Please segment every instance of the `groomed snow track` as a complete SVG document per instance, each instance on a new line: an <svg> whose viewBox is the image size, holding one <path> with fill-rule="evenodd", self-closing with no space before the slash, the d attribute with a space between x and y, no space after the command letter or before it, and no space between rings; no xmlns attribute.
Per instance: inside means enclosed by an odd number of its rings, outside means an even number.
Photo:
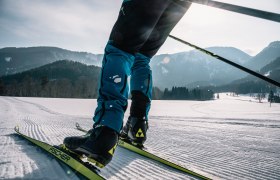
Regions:
<svg viewBox="0 0 280 180"><path fill-rule="evenodd" d="M247 97L230 97L223 94L220 100L203 102L187 101L154 101L150 121L149 138L146 145L150 151L162 157L184 166L189 169L214 179L280 179L280 106L274 103L270 109L269 103L258 103ZM56 160L28 142L21 139L13 133L14 125L20 124L23 133L51 144L60 144L66 136L83 134L75 129L75 123L79 122L81 126L91 128L91 114L94 109L95 100L28 98L0 97L0 179L13 179L17 178L30 179L80 179L82 176L76 176L71 169ZM101 174L108 179L196 179L185 174L155 162L122 148L117 148L113 161L107 167L102 170ZM167 106L172 107L166 111Z"/></svg>

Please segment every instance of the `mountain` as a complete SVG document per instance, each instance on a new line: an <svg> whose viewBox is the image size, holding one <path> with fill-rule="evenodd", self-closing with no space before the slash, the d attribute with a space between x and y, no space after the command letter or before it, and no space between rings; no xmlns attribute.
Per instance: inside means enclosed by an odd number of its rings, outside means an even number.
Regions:
<svg viewBox="0 0 280 180"><path fill-rule="evenodd" d="M258 70L258 71L263 67L271 62L277 58L280 57L280 41L276 41L272 42L265 48L259 53L254 57L249 60L245 65L250 68L254 70Z"/></svg>
<svg viewBox="0 0 280 180"><path fill-rule="evenodd" d="M234 81L233 82L223 86L218 87L216 90L217 91L223 92L228 91L235 91L235 92L244 94L249 93L259 93L270 92L270 90L276 91L276 87L267 82L264 81L251 75L249 75L244 78L239 79ZM274 60L270 63L262 68L261 68L259 73L272 79L276 81L280 82L280 56Z"/></svg>
<svg viewBox="0 0 280 180"><path fill-rule="evenodd" d="M210 85L216 85L227 84L227 83L245 76L246 74L212 57L202 53L196 50L191 51L173 54L165 54L156 56L152 59L151 66L153 70L154 84L158 87L163 88L167 87L170 88L173 86L185 86L192 87ZM252 57L240 50L232 47L212 47L206 49L210 51L242 65L249 61L249 59Z"/></svg>
<svg viewBox="0 0 280 180"><path fill-rule="evenodd" d="M260 71L261 73L274 79L280 81L280 55L279 57L267 65L263 67Z"/></svg>
<svg viewBox="0 0 280 180"><path fill-rule="evenodd" d="M12 74L25 71L34 68L60 60L67 59L74 61L80 62L85 64L90 65L100 66L103 55L99 54L93 54L85 52L76 52L54 47L38 47L18 48L11 47L7 48L0 49L0 76L5 75Z"/></svg>
<svg viewBox="0 0 280 180"><path fill-rule="evenodd" d="M241 76L235 77L234 72L227 70L232 68L220 62L213 58L196 51L186 52L168 55L159 55L154 57L151 64L152 68L154 71L155 84L162 88L178 85L182 86L191 83L199 81L204 81L206 84L213 83L221 84L240 77ZM76 52L54 47L31 47L27 48L6 48L0 49L0 76L21 72L47 64L60 60L67 59L91 65L101 66L103 55L101 54L94 54L83 52ZM221 55L229 58L243 64L251 57L247 54L235 48L223 47L211 47L209 50ZM225 79L218 74L229 74L227 79ZM170 63L162 62L168 60L166 58L170 58ZM195 73L200 71L200 74Z"/></svg>
<svg viewBox="0 0 280 180"><path fill-rule="evenodd" d="M228 84L233 81L246 77L246 73L214 58L208 55L202 53L196 50L172 54L165 54L154 56L151 62L151 67L153 71L154 85L158 87L162 90L165 88L172 88L172 86L193 88L199 86L218 86ZM32 47L28 48L6 48L0 49L0 75L7 75L28 70L63 59L67 59L91 65L101 66L103 55L101 54L94 54L83 52L75 52L53 47ZM210 47L206 49L239 64L259 71L263 67L271 62L280 56L280 41L276 41L271 43L258 54L253 57L234 47Z"/></svg>
<svg viewBox="0 0 280 180"><path fill-rule="evenodd" d="M100 68L92 65L87 65L77 62L67 60L57 61L56 62L23 72L11 75L5 76L0 77L0 95L22 96L41 97L65 97L69 98L73 97L86 98L97 98L97 93L98 81L100 72Z"/></svg>

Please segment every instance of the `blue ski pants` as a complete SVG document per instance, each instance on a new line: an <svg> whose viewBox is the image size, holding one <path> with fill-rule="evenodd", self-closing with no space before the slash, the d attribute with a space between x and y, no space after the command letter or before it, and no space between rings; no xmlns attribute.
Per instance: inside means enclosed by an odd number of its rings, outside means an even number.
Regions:
<svg viewBox="0 0 280 180"><path fill-rule="evenodd" d="M152 93L152 72L149 64L151 59L157 52L167 38L169 34L174 27L183 16L189 7L190 3L178 0L124 0L121 7L118 18L111 32L109 40L105 48L105 52L103 60L99 86L99 96L97 100L97 107L95 111L93 119L96 124L104 125L113 129L119 133L122 129L124 114L127 108L128 90L128 82L127 78L131 75L130 88L131 92L136 91L141 93L148 98L148 102L145 106L145 115L148 120L148 115Z"/></svg>

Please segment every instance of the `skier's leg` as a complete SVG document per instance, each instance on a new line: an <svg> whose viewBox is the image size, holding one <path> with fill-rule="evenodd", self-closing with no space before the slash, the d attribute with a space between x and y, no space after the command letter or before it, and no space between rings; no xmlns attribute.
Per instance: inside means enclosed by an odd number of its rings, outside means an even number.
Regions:
<svg viewBox="0 0 280 180"><path fill-rule="evenodd" d="M130 116L122 132L122 137L127 138L137 145L142 146L146 139L146 132L148 128L148 114L150 107L151 103L152 87L152 72L149 65L150 60L156 53L165 41L171 31L178 22L183 16L189 7L191 3L183 2L178 0L170 3L161 16L153 30L150 35L147 41L143 45L136 56L132 69L131 83L132 101L130 111Z"/></svg>
<svg viewBox="0 0 280 180"><path fill-rule="evenodd" d="M133 54L137 53L145 43L149 37L158 21L165 10L170 4L171 0L124 0L120 11L119 16L114 26L110 35L110 41L112 41L113 45L118 48L124 51L129 52Z"/></svg>
<svg viewBox="0 0 280 180"><path fill-rule="evenodd" d="M130 82L131 86L131 90L132 100L130 111L130 115L125 126L124 127L121 136L124 139L128 139L137 146L142 147L147 137L146 134L148 127L148 113L150 109L152 92L152 72L149 64L150 58L142 54L136 53L135 60L132 69L131 81Z"/></svg>
<svg viewBox="0 0 280 180"><path fill-rule="evenodd" d="M125 52L133 54L137 57L137 61L131 71L140 71L136 74L140 75L143 72L145 77L150 72L149 68L149 58L138 53L139 49L143 46L149 37L162 14L171 2L168 0L132 0L123 2L117 21L114 26L111 33L109 42L112 46ZM113 129L119 132L122 124L124 112L125 112L127 103L127 91L125 91L125 95L112 90L114 86L103 79L110 69L103 66L102 70L101 87L99 91L98 106L95 112L94 120L96 124L104 125ZM143 107L147 112L146 104L149 106L151 94L147 100L146 94L150 94L150 88L144 96L147 102L146 102L145 106L139 105L136 107ZM115 69L119 67L113 64L113 59L117 60L119 57L115 57L105 65ZM139 85L144 78L144 77L131 76L134 82L139 81L135 86ZM140 97L143 95L136 92L135 95L133 92L133 99ZM103 82L107 82L107 86L102 85ZM141 70L141 66L143 66L143 70ZM111 74L112 77L115 74ZM151 80L147 83L151 83ZM141 138L142 134L140 134Z"/></svg>
<svg viewBox="0 0 280 180"><path fill-rule="evenodd" d="M121 132L123 116L127 106L127 92L126 77L131 74L129 71L132 65L133 61L139 50L148 38L157 22L166 8L167 8L171 1L161 0L127 0L123 2L117 21L114 26L111 33L109 42L106 48L105 53L102 70L101 80L101 84L99 89L98 106L95 112L94 120L96 124L104 125L113 129L118 132ZM114 79L121 75L123 81L115 83ZM140 64L140 66L145 66L145 64Z"/></svg>
<svg viewBox="0 0 280 180"><path fill-rule="evenodd" d="M130 72L134 59L134 55L121 50L115 47L108 43L106 47L102 67L101 78L99 88L98 106L96 109L94 118L95 125L100 124L98 125L103 125L109 127L117 132L121 132L123 116L125 111L127 107L128 89L127 83L127 79L130 74Z"/></svg>
<svg viewBox="0 0 280 180"><path fill-rule="evenodd" d="M148 38L161 15L170 2L169 0L124 0L117 21L112 30L109 41L105 49L105 53L103 61L100 83L98 102L94 117L94 127L90 130L86 136L74 137L65 138L64 142L67 148L79 153L85 154L90 157L105 165L111 161L118 137L118 133L122 126L122 121L127 105L127 84L126 79L130 72L130 68L134 60L136 54Z"/></svg>
<svg viewBox="0 0 280 180"><path fill-rule="evenodd" d="M153 86L152 77L152 71L149 64L151 59L148 57L140 53L136 53L135 60L131 70L132 71L131 76L131 80L130 85L132 97L132 104L130 110L130 115L134 117L138 117L147 119L148 121L148 113L150 109L150 104L152 96L152 90Z"/></svg>
<svg viewBox="0 0 280 180"><path fill-rule="evenodd" d="M70 150L80 154L85 154L89 159L89 161L95 162L97 166L102 167L108 164L111 160L118 141L118 134L122 127L122 122L125 111L127 107L127 99L128 93L127 78L130 74L130 70L134 60L134 55L121 50L108 43L105 49L105 52L103 60L98 101L98 106L95 112L93 129L90 130L86 135L82 136L66 137L64 141L65 146Z"/></svg>
<svg viewBox="0 0 280 180"><path fill-rule="evenodd" d="M189 8L191 4L191 3L185 1L177 0L173 0L165 10L163 14L162 14L160 18L149 37L149 38L144 44L141 48L139 52L147 56L148 57L153 57L164 43L166 40L171 31L184 15Z"/></svg>

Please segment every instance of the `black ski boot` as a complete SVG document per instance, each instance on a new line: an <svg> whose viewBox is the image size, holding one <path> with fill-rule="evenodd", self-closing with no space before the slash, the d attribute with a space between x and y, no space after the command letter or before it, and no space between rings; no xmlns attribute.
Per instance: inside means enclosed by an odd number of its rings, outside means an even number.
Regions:
<svg viewBox="0 0 280 180"><path fill-rule="evenodd" d="M102 168L108 164L112 159L116 146L117 148L118 138L118 133L112 129L105 126L103 126L97 125L92 129L88 131L86 135L80 136L66 137L64 140L64 144L67 149L77 154L86 156L88 160L97 166L101 168Z"/></svg>
<svg viewBox="0 0 280 180"><path fill-rule="evenodd" d="M146 134L148 127L148 123L146 118L148 110L149 110L150 106L150 99L145 95L141 92L136 90L131 92L132 96L131 100L132 100L131 106L130 109L130 116L128 119L126 124L123 129L121 133L121 139L130 143L140 148L141 148L145 147L143 145L147 138Z"/></svg>
<svg viewBox="0 0 280 180"><path fill-rule="evenodd" d="M146 131L147 133L148 126L148 122L144 119L142 117L142 119L134 117L129 117L129 118L121 133L121 139L130 143L140 148L141 148L145 147L143 145L147 138Z"/></svg>

